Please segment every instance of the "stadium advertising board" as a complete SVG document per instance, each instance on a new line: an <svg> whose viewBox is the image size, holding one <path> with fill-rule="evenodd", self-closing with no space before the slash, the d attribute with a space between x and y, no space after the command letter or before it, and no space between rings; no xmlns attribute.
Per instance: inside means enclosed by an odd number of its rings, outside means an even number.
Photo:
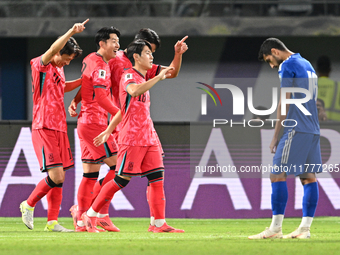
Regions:
<svg viewBox="0 0 340 255"><path fill-rule="evenodd" d="M255 129L241 126L231 128L227 126L214 128L209 124L195 126L190 125L190 135L188 125L155 125L165 150L165 190L167 202L166 210L168 217L181 218L254 218L271 216L271 206L270 202L271 190L267 167L271 165L272 157L268 148L273 130L270 126ZM8 216L15 217L20 216L19 205L30 193L43 176L40 170L32 145L30 123L12 123L0 125L1 138L0 151L1 155L0 168L0 216ZM324 172L318 176L320 187L320 198L316 216L340 215L340 181L338 171L340 160L340 126L330 123L321 126L321 146ZM111 204L110 212L111 217L149 217L149 211L145 195L147 183L146 178L133 178L134 185L128 185L124 190L117 193ZM82 176L82 169L79 142L74 124L70 124L68 128L69 136L73 154L75 159L75 167L67 171L63 192L63 199L60 216L69 217L69 209L76 201L77 188ZM299 217L301 213L303 192L298 179L288 178L289 197L286 213L287 217L294 216ZM45 198L36 205L35 216L46 217L47 202ZM105 175L107 168L103 166L101 170L101 175ZM188 143L188 136L192 137ZM202 166L211 166L203 169Z"/></svg>

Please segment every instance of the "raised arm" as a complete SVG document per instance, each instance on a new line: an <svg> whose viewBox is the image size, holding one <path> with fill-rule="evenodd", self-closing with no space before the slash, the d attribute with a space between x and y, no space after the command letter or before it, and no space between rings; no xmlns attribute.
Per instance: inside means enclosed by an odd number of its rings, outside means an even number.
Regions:
<svg viewBox="0 0 340 255"><path fill-rule="evenodd" d="M42 57L42 61L44 65L46 65L51 61L52 57L60 51L65 45L69 39L69 38L75 34L80 33L83 31L84 31L85 27L84 25L90 20L88 19L82 23L78 23L74 24L72 28L68 30L65 34L58 38L43 55Z"/></svg>
<svg viewBox="0 0 340 255"><path fill-rule="evenodd" d="M161 70L161 71L158 75L151 79L146 82L139 84L133 83L128 85L127 88L127 92L133 97L137 97L140 95L141 95L153 87L157 82L165 79L169 77L170 76L169 72L174 69L172 68L174 67L168 67L166 68Z"/></svg>
<svg viewBox="0 0 340 255"><path fill-rule="evenodd" d="M174 47L174 49L175 53L174 58L170 65L170 67L173 67L174 69L168 72L170 75L170 76L166 78L173 78L177 77L181 67L182 60L182 56L188 49L188 47L185 41L188 37L189 36L185 36L182 40L177 42Z"/></svg>

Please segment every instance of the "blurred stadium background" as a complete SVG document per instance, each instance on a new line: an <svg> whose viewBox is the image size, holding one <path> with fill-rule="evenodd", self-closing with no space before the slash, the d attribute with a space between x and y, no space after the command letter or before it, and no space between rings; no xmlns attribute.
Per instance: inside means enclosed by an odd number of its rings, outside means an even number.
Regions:
<svg viewBox="0 0 340 255"><path fill-rule="evenodd" d="M90 18L85 31L75 37L84 52L81 58L73 61L65 70L66 80L72 80L80 76L82 58L96 50L93 37L96 31L104 26L116 26L121 32L121 49L125 48L140 28L149 27L158 33L163 45L154 55L156 64L169 65L173 56L173 45L185 35L190 35L186 42L190 49L184 54L181 72L176 79L165 81L151 90L151 113L165 150L167 210L168 217L219 218L237 218L270 217L270 188L266 179L232 178L190 178L190 160L199 161L208 138L202 138L203 147L196 152L194 159L190 145L190 121L199 120L199 111L190 114L190 98L199 98L200 91L196 89L197 81L212 85L221 78L251 78L254 91L254 105L271 106L271 98L267 88L279 85L277 73L256 59L261 42L268 37L279 37L293 52L298 52L315 66L317 58L322 55L328 55L332 62L331 78L340 82L340 0L191 0L133 0L129 1L91 0L61 0L57 1L41 0L0 0L0 195L0 216L20 216L18 204L26 198L35 185L42 177L31 145L29 128L32 120L32 98L29 60L45 52L58 35L62 34L75 23ZM251 130L240 127L230 130L223 130L225 142L233 164L239 167L243 164L258 165L271 162L267 140L271 138L270 128ZM129 185L113 202L111 216L121 216L148 217L148 210L145 195L146 180L136 178L134 182L142 184ZM69 134L77 167L67 172L61 216L68 216L68 210L75 200L76 190L82 173L78 142L75 135L76 119L68 116ZM321 180L320 199L316 215L340 215L339 179L329 177ZM322 151L324 163L340 164L340 128L337 122L328 122L321 125L323 130ZM289 179L291 191L286 216L301 216L301 191L293 179ZM47 205L45 200L37 205L36 216L45 216ZM65 104L66 110L76 92L65 94ZM215 150L211 157L210 163L220 162ZM266 79L274 79L276 84L263 84ZM249 119L253 116L248 110L243 118ZM231 101L230 95L225 95L225 101ZM142 200L134 194L141 194ZM231 118L226 112L226 119Z"/></svg>

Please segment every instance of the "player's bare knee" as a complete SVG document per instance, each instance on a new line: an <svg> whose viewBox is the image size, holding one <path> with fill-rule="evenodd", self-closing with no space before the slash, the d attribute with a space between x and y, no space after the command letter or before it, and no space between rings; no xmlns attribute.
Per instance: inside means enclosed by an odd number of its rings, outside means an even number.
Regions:
<svg viewBox="0 0 340 255"><path fill-rule="evenodd" d="M65 180L65 176L63 175L56 175L50 178L52 179L54 183L58 185L63 183Z"/></svg>
<svg viewBox="0 0 340 255"><path fill-rule="evenodd" d="M300 178L300 182L301 180L302 185L304 185L318 181L316 179L315 173L305 173L299 176Z"/></svg>
<svg viewBox="0 0 340 255"><path fill-rule="evenodd" d="M302 185L306 185L307 184L316 182L316 178L301 178L300 176L300 180L302 184Z"/></svg>
<svg viewBox="0 0 340 255"><path fill-rule="evenodd" d="M270 175L270 179L272 183L277 182L281 182L286 181L287 176L286 173L274 174L271 173Z"/></svg>

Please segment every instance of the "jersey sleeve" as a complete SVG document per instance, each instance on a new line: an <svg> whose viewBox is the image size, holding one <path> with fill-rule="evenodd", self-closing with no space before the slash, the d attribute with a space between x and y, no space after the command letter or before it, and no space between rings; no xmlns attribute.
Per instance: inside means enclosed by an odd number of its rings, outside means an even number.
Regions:
<svg viewBox="0 0 340 255"><path fill-rule="evenodd" d="M123 74L121 83L123 87L121 88L124 89L127 93L127 87L131 84L135 84L137 83L134 77L134 74L130 73L127 73Z"/></svg>
<svg viewBox="0 0 340 255"><path fill-rule="evenodd" d="M146 75L145 80L148 81L148 80L153 78L159 74L161 70L161 65L159 65L153 64L151 69L148 70Z"/></svg>
<svg viewBox="0 0 340 255"><path fill-rule="evenodd" d="M31 66L39 72L46 72L48 69L48 67L50 63L49 63L46 65L43 64L42 60L42 56L38 57L37 57L31 60Z"/></svg>
<svg viewBox="0 0 340 255"><path fill-rule="evenodd" d="M98 88L109 89L111 85L110 73L109 75L107 72L107 70L98 68L92 72L92 84L95 90L95 88Z"/></svg>

